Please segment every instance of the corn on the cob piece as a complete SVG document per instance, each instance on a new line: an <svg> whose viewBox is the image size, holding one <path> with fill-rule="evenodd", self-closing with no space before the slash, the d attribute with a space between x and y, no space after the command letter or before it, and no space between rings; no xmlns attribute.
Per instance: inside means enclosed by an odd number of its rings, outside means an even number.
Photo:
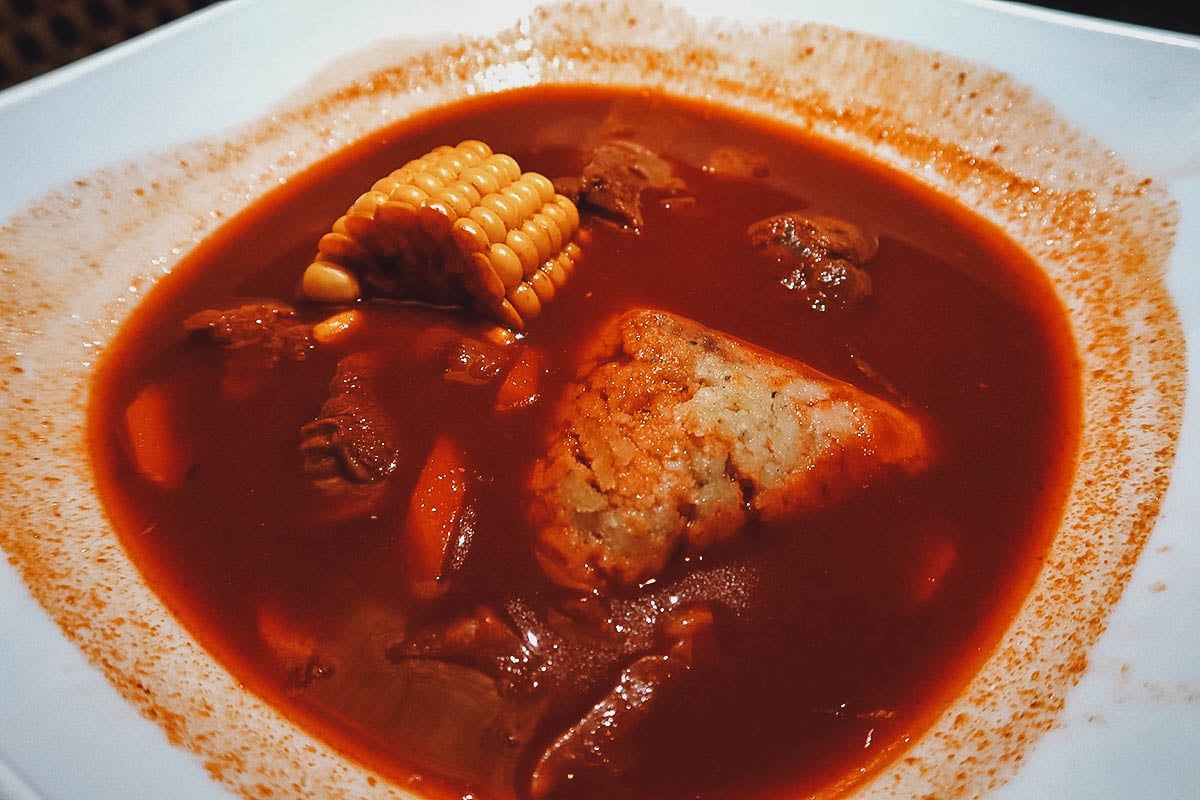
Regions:
<svg viewBox="0 0 1200 800"><path fill-rule="evenodd" d="M549 179L535 172L522 172L513 157L495 153L483 142L468 139L453 147L442 145L378 181L340 217L318 243L318 255L305 271L300 290L311 299L336 303L352 302L366 296L381 296L471 307L501 324L521 331L568 281L581 252L573 238L579 226L579 213L571 200L556 192Z"/></svg>

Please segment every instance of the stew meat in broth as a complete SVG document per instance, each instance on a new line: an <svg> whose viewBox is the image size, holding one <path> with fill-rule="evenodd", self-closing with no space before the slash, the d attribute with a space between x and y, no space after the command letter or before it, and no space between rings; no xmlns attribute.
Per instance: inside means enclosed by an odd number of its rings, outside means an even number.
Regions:
<svg viewBox="0 0 1200 800"><path fill-rule="evenodd" d="M946 200L859 157L776 125L690 101L613 90L538 88L472 100L411 119L289 181L206 241L138 310L104 363L92 412L99 482L129 552L171 609L248 686L352 757L434 796L662 798L802 795L861 776L909 743L968 678L1014 608L1051 534L1071 451L1076 399L1064 317L1033 263L997 233ZM361 274L353 302L329 305L296 290L318 240L368 186L422 152L474 139L553 180L579 211L576 263L519 333L474 310L398 300L382 278Z"/></svg>

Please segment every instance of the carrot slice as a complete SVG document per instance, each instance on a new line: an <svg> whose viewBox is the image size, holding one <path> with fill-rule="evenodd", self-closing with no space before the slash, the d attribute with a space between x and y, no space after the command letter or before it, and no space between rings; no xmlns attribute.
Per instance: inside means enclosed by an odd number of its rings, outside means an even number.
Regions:
<svg viewBox="0 0 1200 800"><path fill-rule="evenodd" d="M302 665L314 654L316 646L314 637L302 630L299 624L289 617L280 605L272 603L264 603L255 609L258 635L284 667L292 668Z"/></svg>
<svg viewBox="0 0 1200 800"><path fill-rule="evenodd" d="M942 589L946 579L956 564L959 557L958 550L951 539L946 536L938 536L926 544L919 558L919 562L908 582L908 605L915 609L927 603Z"/></svg>
<svg viewBox="0 0 1200 800"><path fill-rule="evenodd" d="M152 482L166 488L178 488L182 483L189 465L181 447L173 411L173 399L169 390L164 385L152 384L143 388L126 409L124 414L129 454L137 471Z"/></svg>
<svg viewBox="0 0 1200 800"><path fill-rule="evenodd" d="M498 391L495 406L496 411L508 411L526 407L538 400L543 360L540 351L531 347L526 347L522 351L518 359L509 371Z"/></svg>
<svg viewBox="0 0 1200 800"><path fill-rule="evenodd" d="M442 435L437 440L419 476L410 500L406 521L404 546L410 584L414 594L424 597L436 596L446 589L445 574L447 558L453 547L463 518L467 481L463 454L448 436Z"/></svg>

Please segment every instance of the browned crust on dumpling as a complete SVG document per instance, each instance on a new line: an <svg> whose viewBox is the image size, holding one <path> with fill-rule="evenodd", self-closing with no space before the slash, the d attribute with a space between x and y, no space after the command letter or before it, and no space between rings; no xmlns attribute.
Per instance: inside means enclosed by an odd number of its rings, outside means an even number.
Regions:
<svg viewBox="0 0 1200 800"><path fill-rule="evenodd" d="M683 318L660 311L639 308L608 323L580 371L559 402L548 448L530 474L531 518L537 534L536 553L546 573L558 583L576 588L630 587L657 575L680 548L698 552L737 533L750 518L770 519L816 510L838 502L886 472L916 473L928 465L930 445L919 420L890 403L811 368Z"/></svg>

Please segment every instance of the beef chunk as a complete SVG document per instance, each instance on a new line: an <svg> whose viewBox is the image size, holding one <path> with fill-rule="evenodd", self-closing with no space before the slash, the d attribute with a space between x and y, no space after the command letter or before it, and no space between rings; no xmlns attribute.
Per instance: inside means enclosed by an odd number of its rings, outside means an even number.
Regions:
<svg viewBox="0 0 1200 800"><path fill-rule="evenodd" d="M651 150L632 141L614 140L601 143L593 151L579 178L561 178L555 182L556 189L577 203L583 210L595 213L636 231L644 225L641 205L643 192L654 191L664 194L674 194L683 188L683 182L674 176L671 165Z"/></svg>
<svg viewBox="0 0 1200 800"><path fill-rule="evenodd" d="M184 321L184 328L192 334L205 337L226 348L236 351L256 344L276 360L283 357L301 360L313 346L311 327L297 321L295 309L285 303L269 303L249 304L226 310L204 310L193 314Z"/></svg>
<svg viewBox="0 0 1200 800"><path fill-rule="evenodd" d="M803 364L757 348L694 322L654 310L634 310L607 324L579 375L560 400L545 455L535 463L528 482L530 520L537 533L536 555L544 570L556 582L576 588L628 588L659 575L679 548L700 551L739 532L751 518L771 519L816 510L842 500L893 469L912 474L926 467L930 451L920 422L891 404Z"/></svg>
<svg viewBox="0 0 1200 800"><path fill-rule="evenodd" d="M547 639L539 621L521 631L507 616L489 607L483 606L466 616L420 629L410 634L405 641L392 645L387 656L398 663L408 658L438 659L467 664L494 679L504 696L529 695L534 687L534 676L545 670L544 648L552 648L555 643Z"/></svg>
<svg viewBox="0 0 1200 800"><path fill-rule="evenodd" d="M680 610L666 617L660 627L667 640L667 652L642 656L624 669L615 684L574 724L558 736L537 760L530 777L530 795L535 798L549 797L569 782L582 783L599 796L612 795L622 776L635 764L638 748L637 734L643 720L652 712L658 698L681 672L689 668L701 652L712 654L712 609L702 606Z"/></svg>
<svg viewBox="0 0 1200 800"><path fill-rule="evenodd" d="M530 794L533 798L546 798L567 781L577 781L601 789L605 782L615 780L632 766L637 752L634 731L652 708L660 687L672 677L678 668L677 660L665 655L653 655L640 658L622 672L615 686L574 725L560 735L540 757L531 775Z"/></svg>
<svg viewBox="0 0 1200 800"><path fill-rule="evenodd" d="M824 216L805 217L798 212L789 212L760 220L748 228L751 245L784 270L779 280L783 286L805 298L814 310L824 311L831 307L849 308L855 306L871 293L871 277L862 267L876 255L878 240L852 224L836 218Z"/></svg>
<svg viewBox="0 0 1200 800"><path fill-rule="evenodd" d="M355 353L340 361L330 387L330 396L323 405L319 417L303 427L301 448L306 473L321 481L348 481L354 483L369 483L382 479L392 472L399 463L398 426L374 392L372 375L379 367L380 353Z"/></svg>
<svg viewBox="0 0 1200 800"><path fill-rule="evenodd" d="M512 349L477 338L465 336L456 336L441 347L445 360L445 368L443 374L447 381L472 386L483 386L495 380L508 366L512 360Z"/></svg>
<svg viewBox="0 0 1200 800"><path fill-rule="evenodd" d="M485 797L511 796L509 788L516 782L520 755L524 750L543 711L540 703L520 703L505 699L492 679L470 667L442 661L412 658L388 665L383 671L353 664L361 672L344 676L336 707L383 741L403 752L416 767L463 782Z"/></svg>
<svg viewBox="0 0 1200 800"><path fill-rule="evenodd" d="M700 587L681 585L667 593L611 604L593 597L592 601L607 606L601 615L613 621L609 630L595 618L551 610L549 622L519 601L511 601L503 613L483 606L469 615L416 630L387 650L387 660L397 665L445 663L492 681L488 689L496 695L488 704L503 708L528 703L536 710L537 725L557 732L549 745L528 754L535 757L529 779L530 795L541 799L571 782L600 787L621 776L635 761L637 732L665 685L699 660L711 660L716 648L713 608L703 602L689 605L678 596L694 592ZM575 722L561 729L556 712L599 694L599 699ZM615 685L607 684L612 674L624 664Z"/></svg>
<svg viewBox="0 0 1200 800"><path fill-rule="evenodd" d="M733 177L743 179L762 179L770 176L770 166L765 156L736 145L722 145L712 149L708 154L702 166L704 172L725 177Z"/></svg>
<svg viewBox="0 0 1200 800"><path fill-rule="evenodd" d="M265 390L269 373L281 363L303 361L316 346L311 326L298 321L296 311L290 306L277 302L262 302L223 310L211 309L195 313L184 320L184 327L193 337L219 345L227 351L220 387L221 396L231 400L244 399Z"/></svg>
<svg viewBox="0 0 1200 800"><path fill-rule="evenodd" d="M505 698L550 694L558 698L588 696L602 689L604 681L623 663L646 654L665 652L692 662L696 647L707 648L715 610L736 616L755 606L757 578L744 567L700 567L673 581L664 581L630 598L609 598L589 593L566 600L542 614L520 597L509 598L501 607L480 606L465 615L439 620L414 628L387 648L387 657L396 663L412 658L442 660L470 666L495 680Z"/></svg>
<svg viewBox="0 0 1200 800"><path fill-rule="evenodd" d="M330 385L330 393L316 419L303 426L301 446L305 471L320 482L365 484L377 482L391 474L399 464L402 449L409 450L426 440L409 420L442 403L447 394L473 389L498 381L520 350L511 345L490 340L483 325L463 326L440 320L431 312L427 323L416 328L412 335L380 340L370 349L352 353L339 362ZM444 381L420 381L399 396L393 387L411 361L440 372ZM362 314L370 312L370 305L360 308Z"/></svg>

